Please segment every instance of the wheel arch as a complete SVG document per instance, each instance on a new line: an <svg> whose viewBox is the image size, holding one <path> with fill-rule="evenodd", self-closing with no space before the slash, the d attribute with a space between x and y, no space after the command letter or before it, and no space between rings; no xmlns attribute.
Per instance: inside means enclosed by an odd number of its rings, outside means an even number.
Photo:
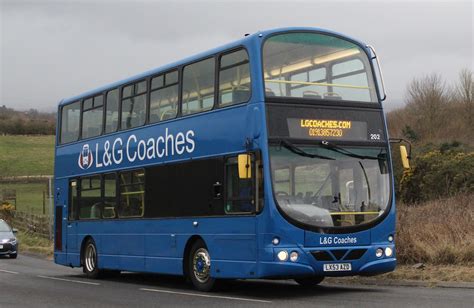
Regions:
<svg viewBox="0 0 474 308"><path fill-rule="evenodd" d="M182 264L183 274L186 278L188 275L188 264L190 251L192 246L196 241L200 240L204 242L205 245L206 243L202 237L198 235L193 235L187 240L183 254L183 259Z"/></svg>
<svg viewBox="0 0 474 308"><path fill-rule="evenodd" d="M94 238L90 235L88 235L84 237L81 244L80 253L80 265L83 266L84 252L85 246L89 239L93 241L95 244L95 242Z"/></svg>

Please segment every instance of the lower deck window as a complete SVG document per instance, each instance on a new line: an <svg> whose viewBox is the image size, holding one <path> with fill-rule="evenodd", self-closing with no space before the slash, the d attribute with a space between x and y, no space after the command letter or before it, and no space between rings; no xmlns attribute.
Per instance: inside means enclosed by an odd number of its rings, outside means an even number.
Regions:
<svg viewBox="0 0 474 308"><path fill-rule="evenodd" d="M143 216L144 212L145 173L144 170L134 170L136 171L124 172L120 173L120 203L118 207L118 217L139 217Z"/></svg>
<svg viewBox="0 0 474 308"><path fill-rule="evenodd" d="M91 177L81 178L81 187L80 204L79 219L96 219L101 218L100 210L102 201L101 196L101 180L100 176L95 176Z"/></svg>

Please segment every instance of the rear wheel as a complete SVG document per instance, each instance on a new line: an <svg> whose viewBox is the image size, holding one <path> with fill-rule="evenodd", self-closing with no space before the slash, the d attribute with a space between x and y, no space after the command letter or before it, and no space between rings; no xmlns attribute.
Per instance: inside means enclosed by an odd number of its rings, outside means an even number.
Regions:
<svg viewBox="0 0 474 308"><path fill-rule="evenodd" d="M208 250L205 244L202 240L198 240L194 242L190 250L190 254L188 257L188 268L187 272L190 279L193 285L197 290L206 292L212 290L215 286L216 282L215 278L211 277L211 258Z"/></svg>
<svg viewBox="0 0 474 308"><path fill-rule="evenodd" d="M98 268L98 262L97 251L95 243L93 239L88 239L85 244L83 254L83 258L82 263L83 267L83 271L86 275L88 278L92 278L94 279L99 278L101 272Z"/></svg>
<svg viewBox="0 0 474 308"><path fill-rule="evenodd" d="M308 277L298 278L294 279L299 285L307 287L315 286L319 284L324 280L324 276L310 276L312 277Z"/></svg>

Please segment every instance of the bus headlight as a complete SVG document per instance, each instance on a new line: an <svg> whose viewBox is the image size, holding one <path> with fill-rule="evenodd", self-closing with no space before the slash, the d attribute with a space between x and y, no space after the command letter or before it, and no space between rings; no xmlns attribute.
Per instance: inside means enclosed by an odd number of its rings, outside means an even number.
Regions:
<svg viewBox="0 0 474 308"><path fill-rule="evenodd" d="M375 254L377 258L381 258L382 257L384 252L382 248L377 248L376 252L375 253Z"/></svg>
<svg viewBox="0 0 474 308"><path fill-rule="evenodd" d="M392 248L388 247L386 247L385 250L385 254L387 257L391 257L393 255L393 251Z"/></svg>
<svg viewBox="0 0 474 308"><path fill-rule="evenodd" d="M294 251L290 253L290 261L295 262L297 261L299 256L298 253L299 252Z"/></svg>
<svg viewBox="0 0 474 308"><path fill-rule="evenodd" d="M283 250L279 252L278 252L277 256L280 261L284 261L288 260L288 252L284 250Z"/></svg>

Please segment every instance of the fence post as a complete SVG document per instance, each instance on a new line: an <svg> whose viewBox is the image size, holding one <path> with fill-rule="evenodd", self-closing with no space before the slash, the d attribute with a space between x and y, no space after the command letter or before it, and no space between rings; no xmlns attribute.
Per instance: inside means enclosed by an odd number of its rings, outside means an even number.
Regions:
<svg viewBox="0 0 474 308"><path fill-rule="evenodd" d="M47 191L43 190L43 201L42 199L43 203L42 214L45 215L46 213L46 192Z"/></svg>

